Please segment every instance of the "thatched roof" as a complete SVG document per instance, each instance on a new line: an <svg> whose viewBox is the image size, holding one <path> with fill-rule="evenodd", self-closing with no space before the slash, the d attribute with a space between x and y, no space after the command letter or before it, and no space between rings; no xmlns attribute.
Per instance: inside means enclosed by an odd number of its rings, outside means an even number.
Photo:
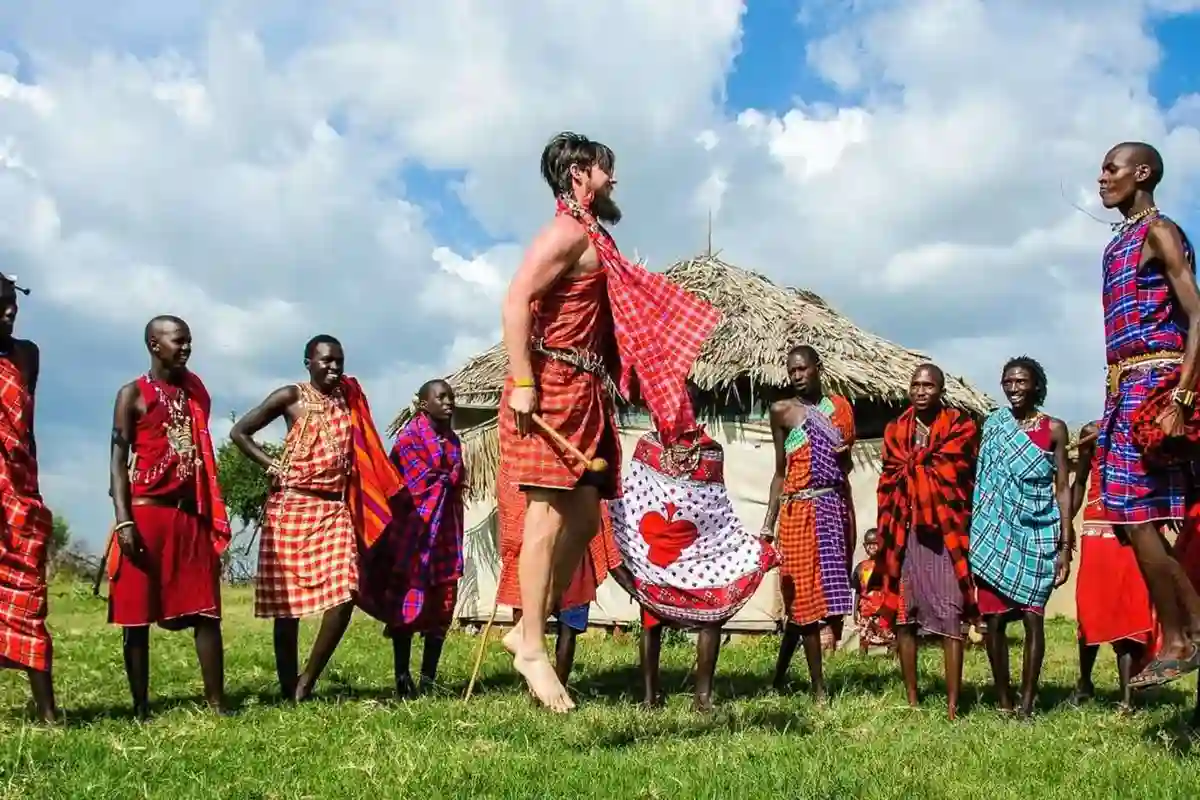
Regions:
<svg viewBox="0 0 1200 800"><path fill-rule="evenodd" d="M678 262L666 271L666 277L721 309L722 320L702 348L690 378L722 405L750 406L738 393L748 388L754 398L783 389L788 383L785 366L787 349L799 343L812 344L821 355L827 388L852 400L899 406L907 402L910 374L928 356L905 348L859 328L813 292L777 285L760 274L730 265L715 254ZM454 388L459 407L489 410L498 406L507 370L507 357L501 343L471 359L446 379ZM983 415L996 407L992 400L960 378L946 375L946 400L950 405ZM473 500L489 494L494 476L485 475L498 453L491 453L491 458L468 458ZM468 455L483 455L479 448L495 448L495 424L491 420L461 433ZM391 428L393 433L409 420L411 409L405 409L394 419Z"/></svg>
<svg viewBox="0 0 1200 800"><path fill-rule="evenodd" d="M691 376L701 389L718 393L731 389L739 379L749 378L752 387L782 388L788 384L784 360L788 349L798 343L811 343L822 356L824 377L829 388L853 401L867 399L896 404L906 403L911 372L928 356L900 346L857 327L813 292L778 286L762 275L733 266L714 256L681 261L664 273L674 282L714 304L723 312L722 320L703 347ZM454 388L458 405L471 408L497 408L507 370L507 357L501 343L471 359L446 379ZM989 397L959 378L947 375L946 400L951 405L982 414L996 407ZM407 408L392 422L394 431L406 422L410 413Z"/></svg>

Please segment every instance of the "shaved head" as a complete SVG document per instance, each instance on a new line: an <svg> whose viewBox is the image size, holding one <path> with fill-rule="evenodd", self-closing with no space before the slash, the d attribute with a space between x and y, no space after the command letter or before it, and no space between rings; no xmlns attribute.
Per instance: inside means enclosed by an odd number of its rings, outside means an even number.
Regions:
<svg viewBox="0 0 1200 800"><path fill-rule="evenodd" d="M1151 192L1155 190L1162 179L1164 174L1164 163L1160 152L1149 143L1132 141L1119 143L1109 150L1109 155L1115 155L1119 152L1125 153L1129 158L1132 166L1145 166L1148 171L1148 176L1139 180L1139 186Z"/></svg>
<svg viewBox="0 0 1200 800"><path fill-rule="evenodd" d="M146 324L144 332L144 339L147 346L149 346L153 340L157 339L165 331L174 327L189 328L188 324L179 317L171 315L160 315L152 319Z"/></svg>
<svg viewBox="0 0 1200 800"><path fill-rule="evenodd" d="M928 373L929 377L933 380L939 390L944 390L945 386L945 377L941 368L934 364L930 363L924 363L915 368L912 378L914 379L923 372Z"/></svg>

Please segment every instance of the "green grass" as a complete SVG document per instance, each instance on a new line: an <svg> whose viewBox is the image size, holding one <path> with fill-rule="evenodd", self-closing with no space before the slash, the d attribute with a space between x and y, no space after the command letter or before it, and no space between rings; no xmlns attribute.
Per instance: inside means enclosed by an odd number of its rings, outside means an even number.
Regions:
<svg viewBox="0 0 1200 800"><path fill-rule="evenodd" d="M688 677L693 652L689 644L664 648L664 687L673 692L666 709L648 714L637 708L636 640L593 632L580 641L574 686L581 708L569 718L552 717L531 707L497 642L490 645L477 695L467 706L461 701L477 638L455 634L447 644L441 676L442 694L407 703L390 702L391 655L378 627L359 615L323 678L317 701L297 708L276 704L270 625L252 618L247 591L226 590L227 689L239 712L231 718L216 718L199 707L199 677L189 635L155 631L152 638L153 720L143 725L130 720L118 632L104 625L104 604L83 587L61 583L52 590L58 695L68 719L64 728L44 729L24 723L27 688L23 675L7 670L0 679L0 798L220 797L224 798L557 797L684 798L815 797L923 798L1196 797L1200 790L1200 755L1185 726L1195 692L1194 678L1145 696L1141 713L1124 719L1111 710L1112 692L1084 710L1064 706L1076 669L1071 623L1051 622L1039 716L1031 724L1003 718L990 707L985 656L979 648L968 651L964 714L956 724L946 721L940 683L940 650L925 650L920 658L927 703L919 711L905 708L897 667L890 658L837 654L826 663L833 701L823 709L809 704L800 679L792 696L767 692L777 637L737 638L722 653L718 679L718 713L707 719L691 713ZM1102 689L1116 684L1111 655L1105 650L1096 676ZM310 645L314 625L308 623L302 645Z"/></svg>

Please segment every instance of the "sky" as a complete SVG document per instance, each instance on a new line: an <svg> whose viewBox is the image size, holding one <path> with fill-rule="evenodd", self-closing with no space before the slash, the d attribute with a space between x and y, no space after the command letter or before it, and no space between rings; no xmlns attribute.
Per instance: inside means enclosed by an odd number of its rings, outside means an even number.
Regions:
<svg viewBox="0 0 1200 800"><path fill-rule="evenodd" d="M1002 363L1023 353L1041 360L1049 375L1048 412L1075 422L1096 417L1102 409L1104 360L1099 298L1100 254L1111 233L1094 184L1103 154L1115 142L1137 138L1158 145L1168 166L1158 203L1186 227L1200 228L1200 52L1200 0L754 0L612 0L602 3L381 0L122 0L6 0L0 7L0 267L34 290L22 303L17 334L37 340L44 352L37 421L44 496L84 543L102 542L109 523L107 452L114 392L148 366L141 336L147 318L175 313L190 321L196 341L192 364L214 395L215 436L274 388L303 378L302 345L314 333L333 333L347 346L348 370L362 378L382 427L425 379L446 373L499 338L499 300L527 242L554 208L536 165L545 140L562 129L576 130L614 147L624 221L613 231L624 250L661 269L704 248L708 212L724 259L784 283L814 290L862 327L930 356L996 397Z"/></svg>

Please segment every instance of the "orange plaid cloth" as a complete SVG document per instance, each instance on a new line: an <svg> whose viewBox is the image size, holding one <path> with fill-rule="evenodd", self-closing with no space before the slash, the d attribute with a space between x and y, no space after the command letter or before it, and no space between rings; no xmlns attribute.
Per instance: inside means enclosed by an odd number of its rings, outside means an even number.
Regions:
<svg viewBox="0 0 1200 800"><path fill-rule="evenodd" d="M518 609L522 607L518 569L524 522L525 498L512 481L498 481L497 496L501 567L496 603ZM602 521L599 535L592 539L581 563L561 599L558 611L594 602L598 588L607 578L609 571L623 562L613 537L607 511L602 505Z"/></svg>
<svg viewBox="0 0 1200 800"><path fill-rule="evenodd" d="M281 461L286 467L281 490L269 496L262 530L255 590L255 616L290 619L320 613L351 600L358 581L357 545L352 514L348 501L321 498L303 492L346 495L349 487L353 454L351 411L344 392L339 391L325 397L306 383L299 386L304 412L288 432Z"/></svg>
<svg viewBox="0 0 1200 800"><path fill-rule="evenodd" d="M0 666L13 666L40 671L49 670L52 657L52 642L45 623L47 612L47 586L45 576L47 548L52 532L52 515L42 501L39 491L36 459L31 447L34 398L25 388L22 374L9 357L0 357L0 515Z"/></svg>
<svg viewBox="0 0 1200 800"><path fill-rule="evenodd" d="M789 451L783 490L783 497L807 491L833 489L829 501L814 499L783 503L778 520L778 549L781 555L780 580L781 593L788 619L796 624L804 625L848 613L851 609L851 591L849 583L849 560L853 555L845 553L847 534L854 530L853 510L845 475L839 471L838 486L828 487L828 480L815 481L813 464L816 457L811 438L820 434L813 418L805 424L808 442ZM852 446L856 440L852 408L843 397L832 395L827 398L833 409L827 420L842 438L839 445ZM808 409L807 414L823 414L820 405ZM831 558L826 554L841 545L838 558Z"/></svg>
<svg viewBox="0 0 1200 800"><path fill-rule="evenodd" d="M401 490L403 482L377 432L366 396L357 380L349 376L343 376L343 388L350 413L352 468L348 499L354 523L364 546L371 548L380 537L393 518L389 499Z"/></svg>

